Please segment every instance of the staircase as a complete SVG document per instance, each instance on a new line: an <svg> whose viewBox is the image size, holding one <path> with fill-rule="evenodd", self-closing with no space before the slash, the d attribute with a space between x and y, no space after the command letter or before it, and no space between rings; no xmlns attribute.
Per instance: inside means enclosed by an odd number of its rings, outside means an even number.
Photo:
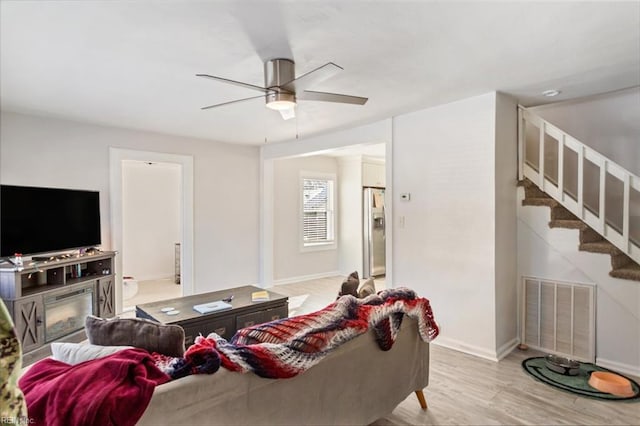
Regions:
<svg viewBox="0 0 640 426"><path fill-rule="evenodd" d="M610 255L612 269L609 273L611 277L640 281L640 183L640 178L577 140L537 115L519 106L518 144L519 166L518 170L519 184L525 188L524 206L548 206L551 210L550 228L578 229L580 233L579 250Z"/></svg>
<svg viewBox="0 0 640 426"><path fill-rule="evenodd" d="M522 206L548 206L551 210L551 219L549 223L550 228L578 229L580 231L579 238L579 250L586 252L608 254L611 256L611 267L610 276L617 278L640 281L640 265L633 260L601 235L586 224L558 202L550 196L541 190L532 182L528 178L520 181L519 186L524 187L525 193L525 197L522 202Z"/></svg>

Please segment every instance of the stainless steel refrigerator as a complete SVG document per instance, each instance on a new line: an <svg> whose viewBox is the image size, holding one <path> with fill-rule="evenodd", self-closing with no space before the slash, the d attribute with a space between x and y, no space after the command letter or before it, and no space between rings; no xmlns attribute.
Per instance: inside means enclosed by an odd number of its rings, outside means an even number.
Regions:
<svg viewBox="0 0 640 426"><path fill-rule="evenodd" d="M384 189L378 188L369 188L365 187L363 190L363 209L364 213L363 222L364 226L363 239L364 256L363 269L363 278L384 275L386 271L385 246L385 226Z"/></svg>

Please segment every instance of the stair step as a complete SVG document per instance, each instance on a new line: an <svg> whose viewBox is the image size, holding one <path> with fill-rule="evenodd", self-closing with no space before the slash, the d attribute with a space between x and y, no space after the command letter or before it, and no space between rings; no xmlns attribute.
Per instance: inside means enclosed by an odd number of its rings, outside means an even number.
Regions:
<svg viewBox="0 0 640 426"><path fill-rule="evenodd" d="M551 220L549 223L549 227L552 228L578 229L581 230L587 227L587 225L581 221L576 219L577 220L563 219L557 220Z"/></svg>
<svg viewBox="0 0 640 426"><path fill-rule="evenodd" d="M518 181L517 186L528 187L535 186L535 184L529 179L525 177L523 179Z"/></svg>
<svg viewBox="0 0 640 426"><path fill-rule="evenodd" d="M532 182L528 178L518 182L518 186L524 187L525 191L525 197L522 201L522 206L548 206L551 210L551 219L549 223L549 228L555 228L576 229L580 230L580 239L579 250L594 253L610 254L612 269L608 274L613 277L630 280L640 281L640 265L633 260L598 233L586 224L558 202L540 189Z"/></svg>
<svg viewBox="0 0 640 426"><path fill-rule="evenodd" d="M524 180L519 182L518 185L524 187L525 191L525 197L541 198L545 198L550 196L543 191L535 184L530 180L525 178Z"/></svg>
<svg viewBox="0 0 640 426"><path fill-rule="evenodd" d="M602 253L606 254L617 255L622 254L620 250L615 247L614 245L607 241L597 241L599 242L581 243L579 246L579 250L594 253Z"/></svg>
<svg viewBox="0 0 640 426"><path fill-rule="evenodd" d="M640 265L633 263L622 268L618 268L611 271L609 273L610 276L618 278L631 280L640 281Z"/></svg>
<svg viewBox="0 0 640 426"><path fill-rule="evenodd" d="M551 208L551 220L580 220L576 216L563 206L559 204Z"/></svg>
<svg viewBox="0 0 640 426"><path fill-rule="evenodd" d="M580 242L581 244L594 242L605 241L604 237L603 237L597 232L591 228L587 227L580 232Z"/></svg>
<svg viewBox="0 0 640 426"><path fill-rule="evenodd" d="M543 206L554 207L559 205L559 203L555 200L551 198L537 198L533 197L535 198L527 198L523 199L522 204L524 206Z"/></svg>
<svg viewBox="0 0 640 426"><path fill-rule="evenodd" d="M611 261L612 269L617 269L626 267L626 266L631 264L635 264L635 262L628 256L620 251L619 252L618 254L612 254L611 257Z"/></svg>
<svg viewBox="0 0 640 426"><path fill-rule="evenodd" d="M550 196L541 190L536 186L525 186L525 196L528 198L551 198Z"/></svg>

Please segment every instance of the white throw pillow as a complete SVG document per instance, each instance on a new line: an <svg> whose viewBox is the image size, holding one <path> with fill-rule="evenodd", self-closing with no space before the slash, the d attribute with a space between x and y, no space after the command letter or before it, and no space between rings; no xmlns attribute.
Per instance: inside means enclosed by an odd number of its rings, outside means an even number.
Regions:
<svg viewBox="0 0 640 426"><path fill-rule="evenodd" d="M130 349L134 347L130 346L103 346L88 344L54 342L51 345L52 359L73 365L78 364L83 362L100 358L110 355L124 349Z"/></svg>

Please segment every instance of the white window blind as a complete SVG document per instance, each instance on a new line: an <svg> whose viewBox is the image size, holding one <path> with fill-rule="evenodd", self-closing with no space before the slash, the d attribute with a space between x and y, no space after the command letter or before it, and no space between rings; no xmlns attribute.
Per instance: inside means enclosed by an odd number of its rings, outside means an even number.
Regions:
<svg viewBox="0 0 640 426"><path fill-rule="evenodd" d="M333 180L320 178L303 178L303 243L307 244L328 243L333 241Z"/></svg>

